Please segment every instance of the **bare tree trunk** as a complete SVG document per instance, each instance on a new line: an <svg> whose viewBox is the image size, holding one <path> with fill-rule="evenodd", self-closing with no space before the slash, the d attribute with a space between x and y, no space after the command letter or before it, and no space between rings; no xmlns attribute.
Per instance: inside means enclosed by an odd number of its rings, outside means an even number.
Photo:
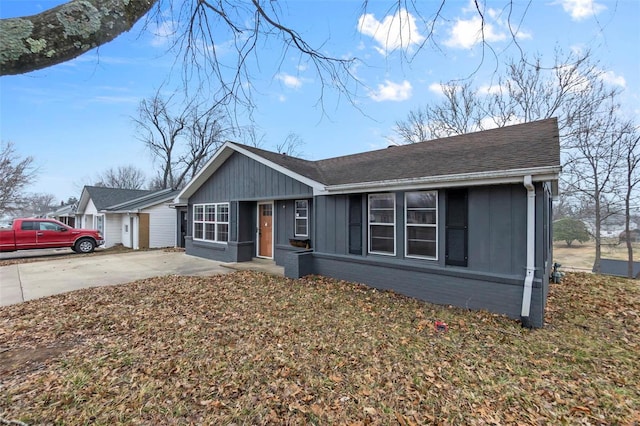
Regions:
<svg viewBox="0 0 640 426"><path fill-rule="evenodd" d="M600 273L601 269L601 211L600 196L599 192L595 192L595 233L594 237L595 241L595 257L593 269L593 273Z"/></svg>
<svg viewBox="0 0 640 426"><path fill-rule="evenodd" d="M630 188L628 188L627 195L625 202L625 228L626 244L628 256L627 275L628 278L634 278L633 269L633 249L631 240L630 225L630 199L631 193Z"/></svg>
<svg viewBox="0 0 640 426"><path fill-rule="evenodd" d="M623 139L626 159L626 175L625 208L625 232L628 257L627 274L628 278L635 278L634 273L633 248L632 243L632 237L630 227L632 197L636 186L640 183L640 152L637 151L640 146L640 137L638 134L639 127L630 122L625 129L628 133L627 137Z"/></svg>

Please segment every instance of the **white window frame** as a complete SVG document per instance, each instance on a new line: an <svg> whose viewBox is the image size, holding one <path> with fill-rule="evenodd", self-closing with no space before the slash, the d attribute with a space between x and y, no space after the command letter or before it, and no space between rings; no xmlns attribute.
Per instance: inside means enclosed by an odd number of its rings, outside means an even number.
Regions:
<svg viewBox="0 0 640 426"><path fill-rule="evenodd" d="M95 218L95 224L94 229L98 231L103 235L105 235L104 229L105 227L105 216L103 215L96 215Z"/></svg>
<svg viewBox="0 0 640 426"><path fill-rule="evenodd" d="M397 244L396 237L396 197L395 193L376 193L374 194L369 194L368 197L367 209L368 215L367 225L368 235L368 253L372 254L390 256L395 256ZM371 199L382 195L390 196L393 202L393 207L387 210L392 210L392 221L389 223L382 223L372 222L371 205ZM388 226L392 228L393 242L393 252L387 252L373 251L371 247L372 232L371 231L372 227L376 227L378 226Z"/></svg>
<svg viewBox="0 0 640 426"><path fill-rule="evenodd" d="M294 215L295 213L294 222L294 237L309 237L309 200L294 200ZM305 233L298 233L298 221L304 221L305 225ZM305 203L305 207L299 209L307 211L305 216L300 216L298 210L298 203Z"/></svg>
<svg viewBox="0 0 640 426"><path fill-rule="evenodd" d="M404 193L404 207L405 233L404 231L405 239L405 257L410 258L433 260L438 260L438 248L439 244L438 237L438 190L426 190L424 191L409 191ZM409 250L409 235L408 228L411 227L427 227L435 229L435 256L424 256L412 254L411 256L408 252ZM407 199L408 195L414 193L433 193L435 196L435 208L413 208L409 209ZM435 224L409 224L407 215L410 210L417 210L434 211L435 215Z"/></svg>
<svg viewBox="0 0 640 426"><path fill-rule="evenodd" d="M193 239L199 241L213 242L227 244L229 239L230 231L229 224L230 208L229 203L203 203L199 204L193 204L193 211L192 219L193 227ZM227 240L220 240L219 225L227 225ZM205 238L207 225L213 226L214 232L214 240ZM218 220L218 216L221 212L220 210L226 206L227 221L222 221ZM207 220L207 208L213 207L213 220ZM196 235L196 224L198 223L202 224L202 231L200 235ZM196 211L201 207L202 220L196 220Z"/></svg>

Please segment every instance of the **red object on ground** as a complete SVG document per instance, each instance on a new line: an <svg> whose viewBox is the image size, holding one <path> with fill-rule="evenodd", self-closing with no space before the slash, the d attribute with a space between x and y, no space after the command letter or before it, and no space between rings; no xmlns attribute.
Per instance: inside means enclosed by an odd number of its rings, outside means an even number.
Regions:
<svg viewBox="0 0 640 426"><path fill-rule="evenodd" d="M435 321L434 326L436 332L447 332L448 330L448 326L445 322L439 321Z"/></svg>

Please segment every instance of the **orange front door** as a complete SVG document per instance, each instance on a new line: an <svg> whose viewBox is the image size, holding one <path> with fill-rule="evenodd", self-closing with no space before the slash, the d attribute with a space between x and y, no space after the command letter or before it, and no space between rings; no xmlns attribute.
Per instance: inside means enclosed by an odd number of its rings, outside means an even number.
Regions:
<svg viewBox="0 0 640 426"><path fill-rule="evenodd" d="M273 204L258 204L258 211L259 233L259 243L258 256L263 257L272 258L273 228L272 224L273 212Z"/></svg>

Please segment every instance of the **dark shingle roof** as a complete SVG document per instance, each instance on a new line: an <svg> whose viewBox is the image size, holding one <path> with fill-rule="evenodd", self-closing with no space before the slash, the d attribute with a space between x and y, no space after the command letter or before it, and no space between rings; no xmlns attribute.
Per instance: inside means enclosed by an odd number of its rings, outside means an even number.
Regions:
<svg viewBox="0 0 640 426"><path fill-rule="evenodd" d="M113 211L131 211L139 209L143 209L172 199L180 192L176 190L164 189L165 190L151 191L141 197L140 197L118 204L109 206L106 210Z"/></svg>
<svg viewBox="0 0 640 426"><path fill-rule="evenodd" d="M556 166L560 166L559 136L556 118L543 120L413 144L399 146L373 151L316 161L310 161L239 144L243 148L287 169L326 185L334 185L462 174Z"/></svg>
<svg viewBox="0 0 640 426"><path fill-rule="evenodd" d="M318 182L323 182L324 180L317 161L311 161L287 155L261 149L250 146L239 144L234 142L234 145L238 145L245 149L270 161L296 173L314 180Z"/></svg>
<svg viewBox="0 0 640 426"><path fill-rule="evenodd" d="M127 189L111 188L91 186L84 186L94 204L97 210L104 210L111 206L123 203L143 196L149 194L154 191L144 190L137 190Z"/></svg>

